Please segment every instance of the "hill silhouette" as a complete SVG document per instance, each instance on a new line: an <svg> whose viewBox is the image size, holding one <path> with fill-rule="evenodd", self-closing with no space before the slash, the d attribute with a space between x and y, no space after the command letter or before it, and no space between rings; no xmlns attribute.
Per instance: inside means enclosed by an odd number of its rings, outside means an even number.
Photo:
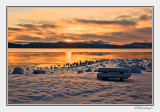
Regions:
<svg viewBox="0 0 160 112"><path fill-rule="evenodd" d="M47 43L33 42L35 43L22 44L12 43L8 43L8 48L152 48L152 43L134 43L122 45L117 45L107 44L87 43L67 43L63 42L51 43Z"/></svg>

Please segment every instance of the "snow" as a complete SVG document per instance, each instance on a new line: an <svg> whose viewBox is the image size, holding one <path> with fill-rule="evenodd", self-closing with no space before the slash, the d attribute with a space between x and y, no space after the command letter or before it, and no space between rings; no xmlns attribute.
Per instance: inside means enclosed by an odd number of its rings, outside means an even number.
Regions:
<svg viewBox="0 0 160 112"><path fill-rule="evenodd" d="M45 74L33 74L33 70L25 70L23 74L19 75L20 74L12 74L12 71L8 71L8 103L11 104L152 104L152 72L147 72L151 69L150 65L148 68L147 65L152 62L149 60L110 60L106 61L99 61L95 63L88 65L83 65L85 66L80 65L75 67L63 68L49 69L45 69ZM146 70L141 70L141 74L136 73L132 73L132 75L129 79L125 79L122 83L119 79L103 80L97 79L97 73L98 68L102 68L104 64L108 68L115 68L115 66L119 66L123 67L132 68L138 62L143 62L144 67L145 65ZM90 72L84 72L89 69L93 70ZM134 63L127 63L131 61Z"/></svg>

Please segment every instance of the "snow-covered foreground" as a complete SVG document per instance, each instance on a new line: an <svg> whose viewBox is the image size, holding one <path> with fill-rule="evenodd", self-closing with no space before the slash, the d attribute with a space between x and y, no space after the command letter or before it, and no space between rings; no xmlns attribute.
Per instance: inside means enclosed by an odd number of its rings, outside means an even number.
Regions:
<svg viewBox="0 0 160 112"><path fill-rule="evenodd" d="M140 71L143 73L132 73L132 76L128 79L127 79L122 82L117 79L103 80L97 79L97 74L96 70L99 68L108 67L130 67L136 62L131 60L115 60L113 61L106 61L90 64L92 65L81 66L69 68L57 69L56 70L52 69L46 69L46 74L32 74L33 70L26 70L24 74L12 74L13 70L8 72L8 103L11 104L152 104L152 74L150 65L147 64L152 61L146 60L137 61L138 65L143 63L146 69ZM88 68L92 70L88 72L85 72Z"/></svg>

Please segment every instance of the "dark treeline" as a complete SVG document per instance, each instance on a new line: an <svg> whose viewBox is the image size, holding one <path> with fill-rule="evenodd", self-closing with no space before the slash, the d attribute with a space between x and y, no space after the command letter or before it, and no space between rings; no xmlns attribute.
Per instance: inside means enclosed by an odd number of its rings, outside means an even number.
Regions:
<svg viewBox="0 0 160 112"><path fill-rule="evenodd" d="M101 44L85 43L67 43L63 42L53 43L38 43L34 42L36 43L23 44L25 45L14 43L8 43L8 48L152 48L152 43L136 43L121 45L117 45L105 44Z"/></svg>

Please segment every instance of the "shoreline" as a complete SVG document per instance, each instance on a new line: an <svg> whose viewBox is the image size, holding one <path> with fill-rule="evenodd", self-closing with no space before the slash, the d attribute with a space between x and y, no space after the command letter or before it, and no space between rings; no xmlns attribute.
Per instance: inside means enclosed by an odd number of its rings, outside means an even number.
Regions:
<svg viewBox="0 0 160 112"><path fill-rule="evenodd" d="M152 68L147 67L151 60L143 60L144 64L146 65L147 69L145 70L141 70L142 73L132 73L131 78L127 79L122 82L117 79L105 80L101 80L97 79L97 68L109 67L113 68L119 65L124 67L125 65L122 60L111 60L100 62L94 63L90 65L81 66L77 67L60 69L45 69L46 73L44 74L33 74L32 71L27 71L23 74L10 74L13 72L9 71L8 80L8 96L9 104L152 104L152 72L147 70ZM128 66L131 64L131 60L126 61ZM87 69L92 69L92 72L86 72ZM142 62L142 60L137 59L138 64ZM84 72L77 72L81 70Z"/></svg>

